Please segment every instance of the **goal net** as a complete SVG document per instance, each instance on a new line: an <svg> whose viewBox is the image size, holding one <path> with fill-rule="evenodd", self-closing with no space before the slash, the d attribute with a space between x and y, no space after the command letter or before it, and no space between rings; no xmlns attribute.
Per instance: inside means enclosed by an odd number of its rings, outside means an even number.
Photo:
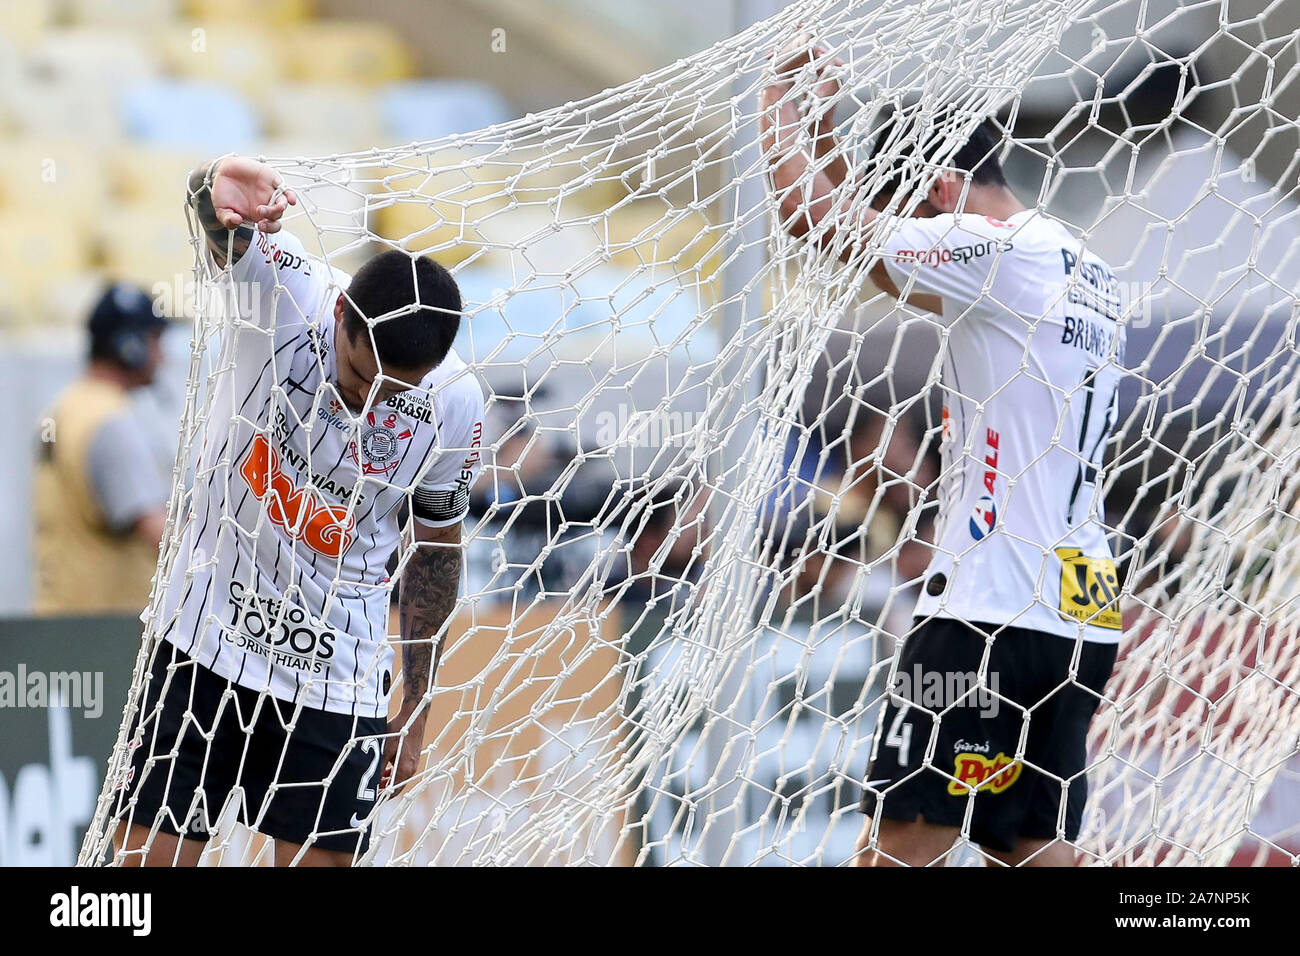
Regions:
<svg viewBox="0 0 1300 956"><path fill-rule="evenodd" d="M990 120L1011 187L1113 267L1127 350L1101 356L1121 373L1111 429L1091 477L1119 574L1120 658L1090 726L1085 820L1074 844L1082 864L1208 865L1295 851L1295 821L1256 825L1276 779L1294 780L1300 727L1297 351L1297 13L1285 3L1210 0L803 0L713 48L603 94L471 134L348 155L271 160L300 199L283 222L314 257L349 271L383 248L430 255L453 270L466 304L457 349L485 389L483 464L465 524L465 577L432 691L419 771L407 789L380 794L362 864L839 865L851 859L863 818L857 809L883 706L898 689L900 656L932 553L941 485L942 389L948 333L935 315L879 292L870 275L896 219L865 235L848 227L796 239L784 228L761 138L760 92L773 80L773 51L811 50L789 93L808 122L812 174L842 160L851 171L833 197L841 210L867 204L890 180L890 212L910 214L979 123ZM205 438L229 430L230 408L217 407L223 336L243 319L228 280L197 264L192 361L167 529L132 692L81 862L106 863L127 824L160 825L134 809L122 784L143 723L142 691L165 628L162 595L175 567L195 478L238 463L200 458ZM211 864L268 863L267 843L224 816L205 850ZM1023 749L965 779L972 801L1013 772ZM351 514L382 475L355 474L334 502ZM946 863L981 862L966 825ZM297 535L268 519L240 533ZM1007 382L1037 373L1028 361L1004 370ZM953 775L952 755L929 754L936 768ZM968 692L997 694L982 673ZM411 544L392 563L398 587Z"/></svg>

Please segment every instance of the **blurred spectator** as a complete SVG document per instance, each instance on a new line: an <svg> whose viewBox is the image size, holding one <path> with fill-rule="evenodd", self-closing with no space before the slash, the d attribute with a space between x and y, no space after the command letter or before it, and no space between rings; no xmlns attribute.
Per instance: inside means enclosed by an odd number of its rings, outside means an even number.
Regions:
<svg viewBox="0 0 1300 956"><path fill-rule="evenodd" d="M1153 591L1145 597L1149 600L1158 594L1164 601L1179 593L1183 583L1182 576L1188 569L1184 559L1192 543L1195 524L1179 512L1175 511L1143 522L1148 532L1143 536L1150 542L1143 548L1138 548L1143 563L1129 570L1133 580L1126 589L1135 594ZM1138 523L1130 522L1130 528Z"/></svg>
<svg viewBox="0 0 1300 956"><path fill-rule="evenodd" d="M566 443L560 430L535 427L528 412L506 428L494 451L488 447L483 476L471 493L471 514L486 524L487 533L496 540L490 585L471 573L471 580L487 593L509 601L567 597L597 551L598 543L590 525L609 499L614 481L606 462L593 458L574 463L577 451ZM471 557L482 553L481 549L471 549Z"/></svg>
<svg viewBox="0 0 1300 956"><path fill-rule="evenodd" d="M691 482L678 478L652 496L629 497L629 508L637 514L628 531L635 536L625 553L627 562L626 571L615 566L606 579L610 590L627 580L628 586L622 593L621 601L628 614L639 615L643 608L662 604L658 617L664 617L684 599L686 589L681 586L697 579L705 559L707 511L711 490L703 484L693 488Z"/></svg>
<svg viewBox="0 0 1300 956"><path fill-rule="evenodd" d="M894 641L910 632L913 626L913 613L925 574L933 557L935 507L928 507L916 516L916 529L913 534L904 536L893 562L893 573L889 593L881 597L880 629L884 639L880 652L880 656L892 656L895 649Z"/></svg>
<svg viewBox="0 0 1300 956"><path fill-rule="evenodd" d="M168 482L160 468L149 433L154 424L135 409L129 393L152 383L162 359L161 337L167 321L155 315L148 295L133 286L120 284L108 288L89 317L90 357L85 373L58 396L40 424L34 492L34 548L37 580L35 606L39 614L139 613L147 602L164 523Z"/></svg>
<svg viewBox="0 0 1300 956"><path fill-rule="evenodd" d="M782 597L791 606L817 589L818 606L802 603L816 616L826 615L855 598L861 602L860 613L873 621L895 588L911 578L891 575L891 567L900 574L904 549L911 558L910 541L899 539L912 511L925 500L932 502L938 470L931 450L923 448L920 433L907 415L891 420L868 407L859 410L844 439L834 446L839 453L820 463L821 451L810 446L797 472L798 478L785 482L779 501L786 509L775 516L784 523L787 578ZM881 562L891 551L896 561ZM929 553L922 542L921 553Z"/></svg>
<svg viewBox="0 0 1300 956"><path fill-rule="evenodd" d="M918 504L923 490L929 488L939 475L935 455L922 448L920 434L909 415L902 414L892 420L869 407L859 413L849 434L847 449L851 469L873 475L870 490L873 495L877 486L881 489L884 503L892 515L900 522ZM864 496L860 493L855 498L862 501Z"/></svg>
<svg viewBox="0 0 1300 956"><path fill-rule="evenodd" d="M649 677L647 666L651 647L664 638L670 615L684 607L693 586L697 583L707 557L708 517L711 489L696 476L672 480L656 492L629 493L623 500L630 518L626 533L632 539L608 570L605 582L606 592L618 602L624 633L623 651L631 673L625 679L624 713L634 720Z"/></svg>

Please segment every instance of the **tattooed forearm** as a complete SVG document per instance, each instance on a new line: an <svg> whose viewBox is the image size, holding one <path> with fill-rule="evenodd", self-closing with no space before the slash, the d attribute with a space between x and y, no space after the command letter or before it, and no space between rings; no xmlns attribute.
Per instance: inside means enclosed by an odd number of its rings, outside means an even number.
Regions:
<svg viewBox="0 0 1300 956"><path fill-rule="evenodd" d="M456 602L462 567L462 554L458 543L426 543L419 545L401 575L399 603L403 658L404 699L408 704L423 698L432 685L445 635L440 633Z"/></svg>
<svg viewBox="0 0 1300 956"><path fill-rule="evenodd" d="M196 168L190 173L187 191L187 200L207 238L207 244L219 268L224 268L228 261L238 261L248 249L253 237L253 228L245 222L232 231L224 227L217 218L211 192L211 175L216 173L216 164Z"/></svg>

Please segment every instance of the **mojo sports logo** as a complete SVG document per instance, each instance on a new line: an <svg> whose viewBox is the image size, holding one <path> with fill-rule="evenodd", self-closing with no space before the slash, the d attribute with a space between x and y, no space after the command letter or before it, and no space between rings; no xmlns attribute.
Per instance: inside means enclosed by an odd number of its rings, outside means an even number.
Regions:
<svg viewBox="0 0 1300 956"><path fill-rule="evenodd" d="M900 263L912 262L937 268L955 262L964 264L983 257L1010 251L1014 248L1011 240L997 240L992 239L960 246L950 247L937 246L927 249L900 249L895 255Z"/></svg>
<svg viewBox="0 0 1300 956"><path fill-rule="evenodd" d="M313 550L328 557L339 557L351 547L355 534L355 519L347 507L324 504L313 488L299 488L292 478L281 469L280 456L264 435L257 435L238 471L255 496L262 502L271 521L292 538L301 541Z"/></svg>
<svg viewBox="0 0 1300 956"><path fill-rule="evenodd" d="M956 754L954 764L954 780L949 781L947 790L950 795L963 796L973 790L999 793L1004 791L1014 784L1021 774L1024 765L1000 752L992 758L976 752L961 752Z"/></svg>

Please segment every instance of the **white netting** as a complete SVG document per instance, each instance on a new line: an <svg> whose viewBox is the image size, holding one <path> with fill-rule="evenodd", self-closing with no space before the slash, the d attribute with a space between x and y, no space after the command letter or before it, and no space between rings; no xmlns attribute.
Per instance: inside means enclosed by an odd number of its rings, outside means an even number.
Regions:
<svg viewBox="0 0 1300 956"><path fill-rule="evenodd" d="M301 199L286 225L314 254L351 269L382 247L423 252L452 267L468 305L457 348L486 386L485 467L467 524L467 579L432 698L425 767L410 789L381 803L366 861L387 863L838 864L850 858L862 817L855 811L882 701L928 558L936 497L941 336L932 316L886 299L867 276L885 236L840 229L824 248L781 230L760 144L758 94L770 80L771 53L805 33L843 60L841 93L808 109L838 109L841 154L858 166L885 109L904 109L943 163L985 117L995 117L1011 184L1111 263L1124 283L1129 342L1117 424L1106 450L1107 531L1125 577L1125 645L1092 733L1082 859L1109 863L1222 864L1247 837L1264 850L1288 833L1251 831L1251 821L1300 735L1295 606L1296 406L1296 130L1285 113L1297 72L1295 23L1283 4L1066 0L806 0L703 53L602 95L470 135L357 154L275 162ZM179 461L190 467L212 410L213 349L230 317L212 307L206 278L198 295L194 359ZM907 135L884 145L878 166L840 188L842 206L866 200L892 170L904 172L895 207L907 212L938 173ZM82 861L104 860L124 814L114 801L140 680ZM224 863L265 859L259 843L227 825L211 847ZM177 527L193 476L182 466L170 508ZM167 571L178 554L173 534L160 567ZM794 88L802 101L816 78L809 72Z"/></svg>

